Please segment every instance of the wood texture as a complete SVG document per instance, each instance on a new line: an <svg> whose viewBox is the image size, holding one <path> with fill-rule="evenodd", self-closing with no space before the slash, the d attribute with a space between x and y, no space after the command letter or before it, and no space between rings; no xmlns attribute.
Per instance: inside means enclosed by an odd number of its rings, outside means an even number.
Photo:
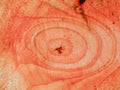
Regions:
<svg viewBox="0 0 120 90"><path fill-rule="evenodd" d="M119 10L120 6L120 2L117 0L87 0L82 4L79 3L79 0L1 0L0 3L0 90L120 90L120 54L120 12Z"/></svg>

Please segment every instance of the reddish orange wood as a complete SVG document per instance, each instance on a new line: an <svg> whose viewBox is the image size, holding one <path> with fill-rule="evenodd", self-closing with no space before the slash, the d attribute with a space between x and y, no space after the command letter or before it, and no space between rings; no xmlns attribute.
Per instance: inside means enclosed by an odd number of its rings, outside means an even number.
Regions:
<svg viewBox="0 0 120 90"><path fill-rule="evenodd" d="M120 90L120 75L119 77L120 70L120 39L120 12L119 10L120 6L120 2L116 0L87 0L82 4L79 3L79 0L17 0L2 0L0 3L0 90Z"/></svg>

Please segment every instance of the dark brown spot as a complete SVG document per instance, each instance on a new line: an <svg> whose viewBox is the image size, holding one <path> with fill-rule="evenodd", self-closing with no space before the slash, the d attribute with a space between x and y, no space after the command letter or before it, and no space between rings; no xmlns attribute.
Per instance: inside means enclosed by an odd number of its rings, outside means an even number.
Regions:
<svg viewBox="0 0 120 90"><path fill-rule="evenodd" d="M60 55L63 51L63 47L59 46L61 47L59 47L55 49Z"/></svg>
<svg viewBox="0 0 120 90"><path fill-rule="evenodd" d="M82 4L87 0L79 0L79 3Z"/></svg>

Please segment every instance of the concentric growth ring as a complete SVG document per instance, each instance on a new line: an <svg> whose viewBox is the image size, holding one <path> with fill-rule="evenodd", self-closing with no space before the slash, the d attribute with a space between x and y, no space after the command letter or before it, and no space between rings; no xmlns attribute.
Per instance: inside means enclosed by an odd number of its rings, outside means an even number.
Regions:
<svg viewBox="0 0 120 90"><path fill-rule="evenodd" d="M88 18L89 20L88 25L87 25L81 21L77 20L78 19L62 18L54 18L48 19L50 18L45 19L41 19L38 24L35 25L25 32L23 37L25 46L30 50L34 53L35 53L38 58L39 59L35 61L38 62L38 66L46 68L52 70L69 71L86 73L92 73L101 68L109 63L110 66L110 64L114 59L116 47L115 45L116 41L113 33L106 27L104 25L89 17Z"/></svg>
<svg viewBox="0 0 120 90"><path fill-rule="evenodd" d="M68 29L68 30L65 28L50 28L52 29L44 30L35 37L35 42L34 42L36 45L37 50L41 53L41 55L45 57L46 61L51 62L65 63L69 64L67 63L72 63L81 58L85 53L86 48L86 44L83 38L77 33L73 31ZM79 39L74 39L77 38Z"/></svg>

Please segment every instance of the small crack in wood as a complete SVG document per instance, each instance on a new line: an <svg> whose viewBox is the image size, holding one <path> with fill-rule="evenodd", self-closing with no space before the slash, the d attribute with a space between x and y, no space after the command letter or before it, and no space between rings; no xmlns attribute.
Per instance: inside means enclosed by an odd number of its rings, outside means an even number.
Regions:
<svg viewBox="0 0 120 90"><path fill-rule="evenodd" d="M78 7L75 7L76 12L80 12L78 13L81 14L83 19L84 19L89 30L90 32L91 30L89 26L87 17L85 16L85 12L83 8L80 6L76 6Z"/></svg>

